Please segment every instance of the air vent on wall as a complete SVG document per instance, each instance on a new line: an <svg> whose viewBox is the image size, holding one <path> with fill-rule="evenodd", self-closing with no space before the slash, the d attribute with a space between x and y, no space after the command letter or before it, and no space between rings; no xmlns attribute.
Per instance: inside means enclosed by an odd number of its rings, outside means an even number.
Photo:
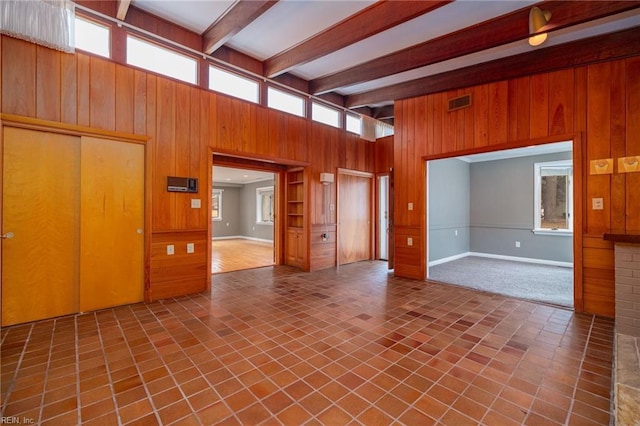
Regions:
<svg viewBox="0 0 640 426"><path fill-rule="evenodd" d="M449 99L448 104L448 111L452 111L471 106L471 94L468 94L454 98Z"/></svg>

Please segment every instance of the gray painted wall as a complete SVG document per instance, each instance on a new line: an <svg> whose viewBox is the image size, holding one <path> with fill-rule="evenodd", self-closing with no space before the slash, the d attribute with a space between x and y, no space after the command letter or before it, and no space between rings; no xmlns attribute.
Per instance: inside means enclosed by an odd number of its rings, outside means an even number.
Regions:
<svg viewBox="0 0 640 426"><path fill-rule="evenodd" d="M429 162L428 195L429 193L428 216L429 235L428 262L465 253L470 251L470 235L469 231L470 215L470 168L468 163L455 159L443 159Z"/></svg>
<svg viewBox="0 0 640 426"><path fill-rule="evenodd" d="M241 236L273 241L274 229L273 225L256 224L256 189L260 187L272 186L275 184L274 180L266 181L243 185L215 185L213 189L223 189L222 202L222 221L212 221L212 226L213 238L237 236Z"/></svg>
<svg viewBox="0 0 640 426"><path fill-rule="evenodd" d="M241 202L242 209L241 211L242 231L241 235L249 237L273 241L274 229L274 225L257 224L256 221L257 217L256 208L257 200L256 193L256 189L275 185L274 180L270 180L244 185L242 189Z"/></svg>
<svg viewBox="0 0 640 426"><path fill-rule="evenodd" d="M531 232L534 221L534 163L570 159L572 153L568 152L475 163L470 164L470 251L475 252L567 262L572 262L572 238L568 236L559 236L537 235ZM521 247L515 248L515 241L520 241Z"/></svg>
<svg viewBox="0 0 640 426"><path fill-rule="evenodd" d="M223 189L222 202L222 221L212 221L212 238L234 236L242 235L242 223L239 212L241 211L240 203L242 186L231 186L215 185L213 189Z"/></svg>

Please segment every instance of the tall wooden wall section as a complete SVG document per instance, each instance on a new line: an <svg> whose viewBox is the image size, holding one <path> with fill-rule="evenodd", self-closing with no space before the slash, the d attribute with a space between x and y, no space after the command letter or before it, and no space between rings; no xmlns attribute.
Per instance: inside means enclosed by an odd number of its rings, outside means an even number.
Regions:
<svg viewBox="0 0 640 426"><path fill-rule="evenodd" d="M147 151L147 211L151 232L147 263L147 299L151 300L204 290L210 278L206 256L209 243L210 197L206 191L211 174L209 168L211 151L290 164L308 164L310 169L309 202L311 241L322 239L313 234L314 225L323 223L321 195L328 191L326 198L335 203L336 195L335 184L327 190L319 181L320 172L335 172L338 167L374 172L374 145L351 133L229 97L84 53L66 54L2 35L0 58L2 66L1 87L1 112L67 124L148 136ZM199 178L201 190L197 197L202 199L202 209L190 209L190 195L166 192L166 176L187 176ZM318 254L311 248L312 268L335 265L335 241ZM186 254L186 242L195 242L196 254ZM175 244L175 256L166 256L166 244ZM335 212L325 221L335 227Z"/></svg>
<svg viewBox="0 0 640 426"><path fill-rule="evenodd" d="M603 232L640 232L640 174L589 175L589 160L640 155L640 56L628 59L602 63L504 81L395 102L395 129L394 158L395 169L396 275L423 279L425 275L425 195L424 156L444 157L488 149L529 145L531 140L559 141L576 135L582 145L581 167L582 171L582 228L574 231L582 233L582 259L574 259L577 268L581 264L584 311L609 316L614 316L614 265L612 244L603 240ZM467 93L472 93L473 102L471 107L447 113L447 99ZM591 210L592 197L603 197L605 210ZM413 247L406 246L407 237L413 237ZM408 210L409 202L414 203L414 210Z"/></svg>

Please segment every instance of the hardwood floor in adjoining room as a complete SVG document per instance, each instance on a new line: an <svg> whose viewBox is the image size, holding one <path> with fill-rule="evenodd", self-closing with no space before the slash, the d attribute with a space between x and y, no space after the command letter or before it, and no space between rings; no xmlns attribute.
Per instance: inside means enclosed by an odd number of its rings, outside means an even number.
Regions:
<svg viewBox="0 0 640 426"><path fill-rule="evenodd" d="M224 239L212 241L212 273L222 273L260 267L269 266L274 264L274 252L273 243L243 239Z"/></svg>
<svg viewBox="0 0 640 426"><path fill-rule="evenodd" d="M448 285L391 277L384 262L365 261L307 274L286 265L219 274L211 292L1 328L1 416L15 416L43 424L176 425L257 424L290 425L435 425L609 425L614 320Z"/></svg>

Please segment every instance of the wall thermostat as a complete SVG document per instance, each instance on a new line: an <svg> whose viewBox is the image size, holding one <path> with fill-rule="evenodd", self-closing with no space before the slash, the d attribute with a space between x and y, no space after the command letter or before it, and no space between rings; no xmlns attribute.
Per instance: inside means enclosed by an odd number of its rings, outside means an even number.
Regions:
<svg viewBox="0 0 640 426"><path fill-rule="evenodd" d="M169 176L167 179L167 192L175 192L198 193L198 178L179 177L175 177Z"/></svg>

